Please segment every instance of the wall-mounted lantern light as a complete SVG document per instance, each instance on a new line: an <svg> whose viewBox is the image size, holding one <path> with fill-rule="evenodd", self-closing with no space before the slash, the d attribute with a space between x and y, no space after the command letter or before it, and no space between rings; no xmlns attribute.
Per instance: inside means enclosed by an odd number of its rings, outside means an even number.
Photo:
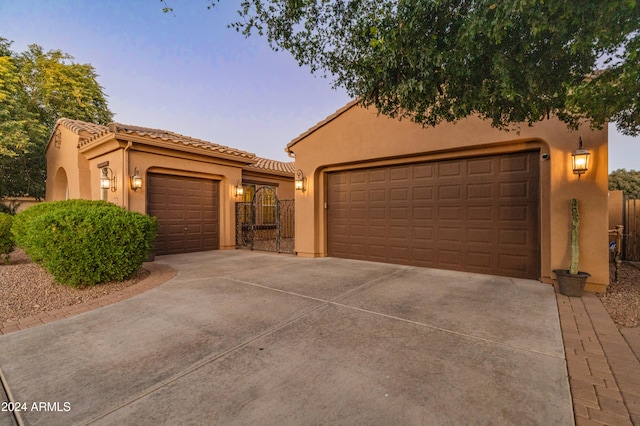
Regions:
<svg viewBox="0 0 640 426"><path fill-rule="evenodd" d="M139 172L139 169L135 166L133 176L130 176L130 182L131 188L133 191L137 191L138 189L142 188L142 181L143 181L142 177Z"/></svg>
<svg viewBox="0 0 640 426"><path fill-rule="evenodd" d="M234 196L237 197L242 197L244 193L244 189L241 180L238 180L235 186L234 187Z"/></svg>
<svg viewBox="0 0 640 426"><path fill-rule="evenodd" d="M306 177L304 177L303 173L299 168L296 173L295 186L295 190L299 190L303 192L307 191L306 190Z"/></svg>
<svg viewBox="0 0 640 426"><path fill-rule="evenodd" d="M579 177L583 174L588 170L590 152L583 148L582 138L580 135L579 140L579 148L572 152L572 163L573 173L578 175Z"/></svg>
<svg viewBox="0 0 640 426"><path fill-rule="evenodd" d="M117 189L117 179L115 175L111 169L105 166L102 170L102 176L100 179L100 185L101 189L111 189L112 192L115 192Z"/></svg>

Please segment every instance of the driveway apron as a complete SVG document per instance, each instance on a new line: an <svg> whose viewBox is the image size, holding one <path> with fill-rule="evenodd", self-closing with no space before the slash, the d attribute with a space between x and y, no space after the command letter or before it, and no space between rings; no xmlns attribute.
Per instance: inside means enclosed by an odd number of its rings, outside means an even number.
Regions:
<svg viewBox="0 0 640 426"><path fill-rule="evenodd" d="M20 416L26 425L114 424L211 424L238 425L329 424L406 425L455 424L573 424L573 414L554 288L536 281L331 258L310 259L247 251L214 251L157 257L156 261L169 265L178 271L172 280L139 296L58 322L0 336L0 365L14 399L24 404ZM9 418L0 414L0 424L11 424Z"/></svg>

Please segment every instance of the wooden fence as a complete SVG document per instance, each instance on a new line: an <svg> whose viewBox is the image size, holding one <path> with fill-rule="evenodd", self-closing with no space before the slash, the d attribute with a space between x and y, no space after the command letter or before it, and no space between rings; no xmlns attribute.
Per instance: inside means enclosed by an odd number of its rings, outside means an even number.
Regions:
<svg viewBox="0 0 640 426"><path fill-rule="evenodd" d="M640 260L640 243L639 239L640 225L640 199L625 199L623 211L624 221L624 239L622 255L625 260L637 261Z"/></svg>

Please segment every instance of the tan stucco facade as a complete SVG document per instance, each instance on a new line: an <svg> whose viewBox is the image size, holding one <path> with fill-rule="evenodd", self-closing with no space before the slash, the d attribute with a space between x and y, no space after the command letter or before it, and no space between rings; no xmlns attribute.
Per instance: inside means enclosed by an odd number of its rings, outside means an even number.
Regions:
<svg viewBox="0 0 640 426"><path fill-rule="evenodd" d="M236 247L235 234L235 203L242 200L235 198L234 187L245 178L245 172L250 179L276 185L281 193L293 198L293 166L258 158L254 154L165 131L122 125L115 123L105 126L65 119L60 119L54 131L46 151L48 177L46 191L46 201L78 198L95 200L103 199L133 211L147 214L147 173L201 178L217 181L219 186L219 249L231 249ZM100 189L100 179L106 166L116 178L115 191ZM142 187L135 191L131 189L130 178L136 169L143 178ZM274 170L268 167L278 165Z"/></svg>
<svg viewBox="0 0 640 426"><path fill-rule="evenodd" d="M320 257L327 255L325 202L327 193L326 178L328 172L387 165L533 150L548 154L548 159L540 159L540 277L543 282L551 283L555 278L554 269L568 269L570 255L570 199L579 199L581 216L580 269L592 274L586 289L590 291L603 291L609 282L608 257L608 193L607 189L608 157L608 130L592 131L586 125L579 131L571 131L561 121L554 119L545 120L532 126L523 125L509 132L493 129L489 122L473 117L454 123L444 123L432 128L425 128L407 120L398 120L379 115L375 110L364 108L352 102L288 144L286 151L295 159L296 169L301 169L307 179L306 192L296 191L296 250L299 256ZM571 152L578 148L578 139L581 134L585 148L591 152L590 168L580 179L572 171Z"/></svg>

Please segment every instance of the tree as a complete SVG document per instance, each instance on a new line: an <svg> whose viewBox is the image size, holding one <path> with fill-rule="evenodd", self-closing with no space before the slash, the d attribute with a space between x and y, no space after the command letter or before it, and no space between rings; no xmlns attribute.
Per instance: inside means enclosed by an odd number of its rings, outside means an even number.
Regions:
<svg viewBox="0 0 640 426"><path fill-rule="evenodd" d="M92 65L75 63L73 57L56 49L45 53L40 46L33 44L25 52L17 53L10 50L11 42L0 36L0 196L32 196L39 198L44 197L46 174L46 163L44 152L49 137L58 119L63 117L104 124L112 120L113 114L108 108L103 89L97 82L97 75Z"/></svg>
<svg viewBox="0 0 640 426"><path fill-rule="evenodd" d="M627 198L635 199L640 198L640 171L622 169L618 169L609 174L609 190L622 190Z"/></svg>
<svg viewBox="0 0 640 426"><path fill-rule="evenodd" d="M334 79L334 85L343 87L366 106L373 105L382 113L394 117L406 117L424 125L435 125L442 121L454 121L473 114L489 119L495 127L506 129L519 122L535 123L554 114L573 128L577 128L581 119L589 119L593 127L600 128L609 120L615 121L622 132L631 135L640 135L640 3L635 0L502 0L243 0L239 11L242 21L229 25L247 36L256 33L265 36L273 49L290 51L300 64ZM220 0L210 0L210 9Z"/></svg>

